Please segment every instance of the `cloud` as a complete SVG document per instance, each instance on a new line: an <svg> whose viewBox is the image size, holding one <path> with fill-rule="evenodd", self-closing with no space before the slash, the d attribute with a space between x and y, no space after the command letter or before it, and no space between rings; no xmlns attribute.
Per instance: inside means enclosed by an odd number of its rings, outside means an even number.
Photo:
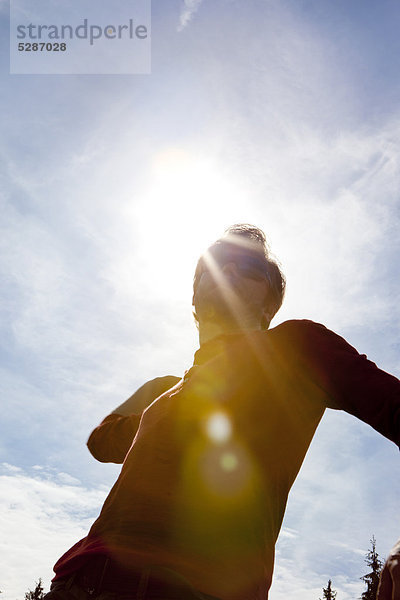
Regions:
<svg viewBox="0 0 400 600"><path fill-rule="evenodd" d="M194 15L198 10L203 0L184 0L184 4L182 8L179 18L178 32L182 31L190 22L193 18Z"/></svg>
<svg viewBox="0 0 400 600"><path fill-rule="evenodd" d="M85 535L89 527L98 513L107 491L103 486L89 489L76 479L65 473L59 473L55 470L37 465L28 471L4 463L0 468L0 528L2 532L0 543L1 580L2 598L9 600L22 597L41 576L46 590L50 585L53 564L69 547Z"/></svg>

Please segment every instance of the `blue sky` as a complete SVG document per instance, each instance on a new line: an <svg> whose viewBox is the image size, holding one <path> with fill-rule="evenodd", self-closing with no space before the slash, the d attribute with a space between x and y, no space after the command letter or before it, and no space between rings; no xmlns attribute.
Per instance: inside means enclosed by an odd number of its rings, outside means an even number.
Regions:
<svg viewBox="0 0 400 600"><path fill-rule="evenodd" d="M91 429L147 379L163 374L181 374L190 364L198 343L191 315L191 279L198 254L230 224L243 220L262 226L288 277L287 300L272 325L289 318L309 318L326 324L383 368L400 376L399 240L400 83L400 11L397 1L216 0L152 2L152 75L9 75L8 2L0 0L1 132L0 140L1 214L0 257L2 312L0 341L3 408L0 443L1 489L0 587L4 600L20 599L40 576L48 588L52 566L60 554L87 532L119 470L116 466L96 463L84 446ZM329 577L341 600L357 599L363 590L364 556L373 533L382 557L399 535L400 455L392 443L346 414L327 411L291 494L279 544L271 600L320 598Z"/></svg>

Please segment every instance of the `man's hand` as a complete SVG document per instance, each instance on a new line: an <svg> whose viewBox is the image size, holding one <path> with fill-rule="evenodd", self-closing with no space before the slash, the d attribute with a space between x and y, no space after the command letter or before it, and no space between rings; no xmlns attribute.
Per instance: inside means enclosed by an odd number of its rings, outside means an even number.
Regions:
<svg viewBox="0 0 400 600"><path fill-rule="evenodd" d="M380 577L380 580L377 595L377 600L400 600L400 539L391 551L386 561Z"/></svg>

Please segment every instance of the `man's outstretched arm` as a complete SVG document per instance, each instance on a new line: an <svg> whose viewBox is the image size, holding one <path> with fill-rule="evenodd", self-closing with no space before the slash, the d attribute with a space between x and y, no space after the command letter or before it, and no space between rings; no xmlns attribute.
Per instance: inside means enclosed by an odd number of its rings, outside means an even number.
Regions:
<svg viewBox="0 0 400 600"><path fill-rule="evenodd" d="M122 464L138 429L142 413L156 398L175 385L181 379L174 376L166 376L157 378L147 382L136 391L131 397L118 407L110 414L94 429L89 438L87 444L89 450L94 457L101 462L112 462Z"/></svg>
<svg viewBox="0 0 400 600"><path fill-rule="evenodd" d="M371 426L377 431L400 447L400 379L380 369L364 355L359 354L347 341L322 325L308 321L289 322L280 326L287 329L288 348L295 347L295 359L302 369L324 394L324 402L328 408L344 410Z"/></svg>

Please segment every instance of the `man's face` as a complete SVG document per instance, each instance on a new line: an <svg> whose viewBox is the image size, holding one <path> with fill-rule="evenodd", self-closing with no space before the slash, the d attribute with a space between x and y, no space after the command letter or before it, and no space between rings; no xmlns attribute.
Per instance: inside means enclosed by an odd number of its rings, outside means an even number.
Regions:
<svg viewBox="0 0 400 600"><path fill-rule="evenodd" d="M196 278L193 302L200 327L205 322L212 322L216 324L244 327L259 328L263 317L268 315L267 299L269 290L268 274L264 257L257 251L230 243L221 242L211 247L202 258L200 268Z"/></svg>

